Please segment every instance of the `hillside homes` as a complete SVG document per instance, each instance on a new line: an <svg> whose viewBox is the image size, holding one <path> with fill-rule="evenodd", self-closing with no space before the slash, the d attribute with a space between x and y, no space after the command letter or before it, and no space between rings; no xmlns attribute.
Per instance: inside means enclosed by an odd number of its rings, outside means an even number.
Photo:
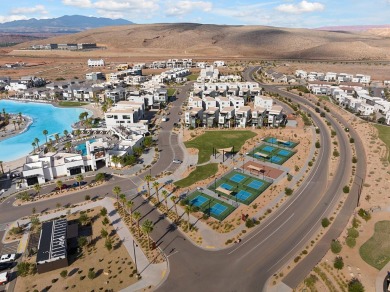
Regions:
<svg viewBox="0 0 390 292"><path fill-rule="evenodd" d="M295 75L297 78L309 81L322 81L331 82L339 84L341 83L350 82L364 84L369 84L371 81L371 77L370 75L360 74L352 75L354 74L345 73L325 72L327 73L317 72L307 72L303 70L296 70Z"/></svg>

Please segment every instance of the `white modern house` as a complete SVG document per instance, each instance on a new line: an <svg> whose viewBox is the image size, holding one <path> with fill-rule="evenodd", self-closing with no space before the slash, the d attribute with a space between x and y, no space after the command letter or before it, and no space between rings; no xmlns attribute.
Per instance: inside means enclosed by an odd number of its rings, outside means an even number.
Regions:
<svg viewBox="0 0 390 292"><path fill-rule="evenodd" d="M128 124L129 126L143 119L144 115L144 102L126 101L120 101L113 107L107 110L105 117L107 128L110 129L121 126L126 128Z"/></svg>
<svg viewBox="0 0 390 292"><path fill-rule="evenodd" d="M103 59L99 59L95 60L91 59L88 59L87 63L88 67L100 67L105 66L105 63Z"/></svg>

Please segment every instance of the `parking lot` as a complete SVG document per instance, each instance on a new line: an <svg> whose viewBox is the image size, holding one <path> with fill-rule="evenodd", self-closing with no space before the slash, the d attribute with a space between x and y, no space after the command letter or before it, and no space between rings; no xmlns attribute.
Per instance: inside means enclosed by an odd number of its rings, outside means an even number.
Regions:
<svg viewBox="0 0 390 292"><path fill-rule="evenodd" d="M10 244L5 244L2 246L0 254L9 254L16 253L18 248L19 242L20 241L15 241L17 242L8 243Z"/></svg>

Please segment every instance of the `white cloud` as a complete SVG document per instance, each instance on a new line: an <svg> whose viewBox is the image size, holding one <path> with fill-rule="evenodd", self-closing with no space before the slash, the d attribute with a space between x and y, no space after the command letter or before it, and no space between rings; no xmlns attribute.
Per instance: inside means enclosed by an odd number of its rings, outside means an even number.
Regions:
<svg viewBox="0 0 390 292"><path fill-rule="evenodd" d="M22 14L37 14L35 13L43 14L47 14L48 12L45 7L46 6L41 5L37 5L33 7L19 7L11 10L11 14L17 15Z"/></svg>
<svg viewBox="0 0 390 292"><path fill-rule="evenodd" d="M276 10L287 13L295 14L306 13L310 12L321 11L325 9L325 7L322 3L316 2L310 2L304 0L296 4L283 4L276 7Z"/></svg>
<svg viewBox="0 0 390 292"><path fill-rule="evenodd" d="M62 3L69 6L74 6L84 8L88 8L92 6L92 2L89 0L62 0Z"/></svg>
<svg viewBox="0 0 390 292"><path fill-rule="evenodd" d="M144 13L151 11L156 11L159 7L158 0L108 0L105 1L101 0L93 3L93 7L103 10L110 11L120 11L127 14Z"/></svg>
<svg viewBox="0 0 390 292"><path fill-rule="evenodd" d="M171 1L167 3L168 8L166 10L166 15L169 16L182 16L189 13L193 10L200 10L204 12L209 12L211 11L213 7L212 2L204 1L195 1L184 0L174 3Z"/></svg>
<svg viewBox="0 0 390 292"><path fill-rule="evenodd" d="M8 22L18 20L24 20L28 19L28 17L24 15L13 15L1 16L0 14L0 23Z"/></svg>

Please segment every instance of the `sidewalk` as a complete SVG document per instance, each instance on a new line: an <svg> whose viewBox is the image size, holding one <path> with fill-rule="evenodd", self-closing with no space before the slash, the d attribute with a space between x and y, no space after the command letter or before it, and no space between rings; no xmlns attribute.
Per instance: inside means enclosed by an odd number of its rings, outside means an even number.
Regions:
<svg viewBox="0 0 390 292"><path fill-rule="evenodd" d="M123 241L123 243L134 263L135 262L134 253L134 246L138 270L140 272L142 277L140 281L122 290L123 291L138 291L150 286L157 287L169 273L169 269L168 262L157 264L150 264L146 256L138 245L133 245L133 237L113 205L113 199L109 198L104 198L104 199L78 206L70 209L72 214L73 213L97 207L105 207L107 210L108 216L112 224L113 228L117 230L117 234ZM49 214L39 216L40 222L51 220L62 215L67 215L69 209L59 211ZM28 234L25 234L19 243L18 252L22 253L26 250ZM21 220L18 220L19 224L26 224L30 223L30 219L25 219ZM9 228L13 225L12 223Z"/></svg>
<svg viewBox="0 0 390 292"><path fill-rule="evenodd" d="M376 292L383 292L383 284L388 273L389 270L390 272L390 261L383 269L378 272L376 280Z"/></svg>

